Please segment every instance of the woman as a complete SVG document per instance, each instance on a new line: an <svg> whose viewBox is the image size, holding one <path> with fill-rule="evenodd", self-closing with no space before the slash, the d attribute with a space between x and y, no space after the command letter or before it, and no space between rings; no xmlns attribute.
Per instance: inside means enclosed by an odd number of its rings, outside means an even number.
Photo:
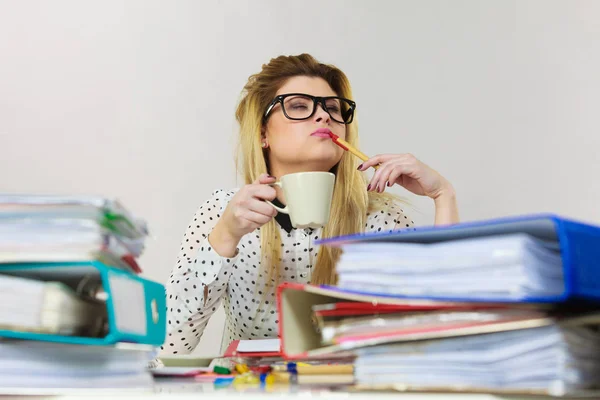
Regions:
<svg viewBox="0 0 600 400"><path fill-rule="evenodd" d="M459 222L453 186L438 173L409 154L377 155L357 167L356 157L335 145L326 135L330 131L357 146L358 132L354 119L354 106L349 81L343 72L334 66L322 64L308 54L297 56L283 56L273 59L248 80L236 113L240 128L239 162L246 184L242 188L228 191L218 190L199 208L185 233L180 253L167 286L168 336L162 348L162 354L187 354L195 348L210 317L223 299L227 317L224 347L233 340L277 337L277 318L274 289L282 280L318 284L335 284L335 263L340 250L313 245L316 239L365 231L391 230L411 227L413 223L392 196L384 193L386 187L397 183L415 194L428 196L434 200L436 225ZM283 175L303 171L330 171L337 174L329 222L323 229L293 229L288 216L278 212L264 200L285 203L282 192L270 185ZM362 171L380 164L368 185Z"/></svg>

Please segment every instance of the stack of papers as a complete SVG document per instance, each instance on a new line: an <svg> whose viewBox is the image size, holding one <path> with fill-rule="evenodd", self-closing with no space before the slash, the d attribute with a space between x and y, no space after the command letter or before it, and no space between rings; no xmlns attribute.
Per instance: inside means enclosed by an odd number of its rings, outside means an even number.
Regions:
<svg viewBox="0 0 600 400"><path fill-rule="evenodd" d="M600 333L596 328L552 325L538 328L428 341L386 345L360 349L355 364L355 373L358 384L373 387L388 386L414 390L451 390L516 391L555 395L562 395L597 388L600 374Z"/></svg>
<svg viewBox="0 0 600 400"><path fill-rule="evenodd" d="M133 217L119 202L98 197L21 195L0 194L0 389L40 388L151 388L153 380L147 366L157 353L152 346L123 343L114 344L121 336L111 336L116 331L133 336L128 342L153 343L149 329L159 325L158 310L151 313L154 325L148 325L146 305L157 306L155 298L151 299L141 279L133 276L141 271L136 259L142 254L148 230L145 223Z"/></svg>
<svg viewBox="0 0 600 400"><path fill-rule="evenodd" d="M152 376L147 369L148 362L155 356L155 350L150 346L127 344L121 344L114 346L82 346L45 342L9 340L3 339L0 343L0 353L2 357L0 364L0 387L5 393L11 389L32 388L151 388L153 383Z"/></svg>
<svg viewBox="0 0 600 400"><path fill-rule="evenodd" d="M325 240L321 244L342 247L343 253L337 266L339 288L299 288L313 295L299 296L280 289L279 303L295 315L282 317L285 354L322 354L326 351L347 351L356 355L355 374L359 388L429 391L470 391L568 395L588 394L600 388L600 318L598 272L599 228L552 216L533 216L386 234L359 235ZM284 339L292 329L303 332L301 340ZM307 320L314 318L314 331L304 328L301 319ZM361 307L351 302L371 303ZM301 301L313 303L303 307Z"/></svg>
<svg viewBox="0 0 600 400"><path fill-rule="evenodd" d="M75 197L70 196L11 195L0 195L0 263L49 262L67 262L97 260L109 265L136 273L142 272L136 260L141 256L148 231L145 222L135 218L117 201L98 197L82 196Z"/></svg>
<svg viewBox="0 0 600 400"><path fill-rule="evenodd" d="M125 236L132 237L139 237L144 236L148 233L146 223L142 220L135 218L119 201L96 196L68 196L27 194L23 195L17 194L0 194L0 218L6 219L21 218L49 219L58 218L72 218L94 220Z"/></svg>
<svg viewBox="0 0 600 400"><path fill-rule="evenodd" d="M471 299L517 299L528 297L559 296L565 291L563 268L558 243L550 241L544 241L522 233L457 240L435 243L351 243L342 246L343 253L337 266L339 287L347 290L384 295L405 296L430 296L439 298L467 297Z"/></svg>
<svg viewBox="0 0 600 400"><path fill-rule="evenodd" d="M105 304L95 301L82 299L71 288L60 282L48 282L7 275L0 275L0 330L7 330L75 336L100 337L106 334L104 330L108 317Z"/></svg>
<svg viewBox="0 0 600 400"><path fill-rule="evenodd" d="M466 332L481 331L487 329L496 329L500 330L524 326L546 324L552 321L547 312L529 307L519 308L507 306L457 304L440 306L396 306L396 311L392 305L374 307L370 315L348 313L360 308L351 309L350 305L362 303L340 302L329 304L312 306L317 330L321 333L321 342L323 346L333 345L356 346L373 341L394 339L400 341L437 337L458 335Z"/></svg>

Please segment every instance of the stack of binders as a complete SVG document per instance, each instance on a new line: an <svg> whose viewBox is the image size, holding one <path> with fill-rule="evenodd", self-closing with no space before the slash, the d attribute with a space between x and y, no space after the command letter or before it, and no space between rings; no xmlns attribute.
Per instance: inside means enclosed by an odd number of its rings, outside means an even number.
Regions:
<svg viewBox="0 0 600 400"><path fill-rule="evenodd" d="M22 195L2 194L0 198L0 365L0 391L58 388L152 388L153 380L147 368L149 360L155 357L157 347L164 342L166 328L164 286L138 276L141 270L136 259L142 254L147 231L145 223L136 219L118 202L99 197Z"/></svg>
<svg viewBox="0 0 600 400"><path fill-rule="evenodd" d="M322 240L320 245L339 246L344 250L337 267L339 279L337 288L283 284L278 290L282 351L285 357L300 359L325 357L337 354L355 357L355 383L361 388L427 391L467 391L559 395L586 395L600 388L600 228L552 215L529 216L382 234L370 234Z"/></svg>

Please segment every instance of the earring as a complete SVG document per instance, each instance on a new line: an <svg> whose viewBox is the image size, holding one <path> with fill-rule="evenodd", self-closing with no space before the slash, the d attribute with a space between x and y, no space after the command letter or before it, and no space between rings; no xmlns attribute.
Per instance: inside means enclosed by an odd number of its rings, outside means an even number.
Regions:
<svg viewBox="0 0 600 400"><path fill-rule="evenodd" d="M266 142L262 142L262 148L265 149L268 147L268 143Z"/></svg>

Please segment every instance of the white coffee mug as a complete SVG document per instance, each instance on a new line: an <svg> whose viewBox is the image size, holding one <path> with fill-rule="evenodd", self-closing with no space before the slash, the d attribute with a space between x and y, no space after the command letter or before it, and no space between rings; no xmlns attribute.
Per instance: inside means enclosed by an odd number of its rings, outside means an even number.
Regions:
<svg viewBox="0 0 600 400"><path fill-rule="evenodd" d="M284 193L287 205L283 208L278 207L269 202L278 212L289 214L292 226L295 228L317 228L325 226L329 218L335 180L335 174L328 172L300 172L282 176L279 181L272 184L281 187Z"/></svg>

